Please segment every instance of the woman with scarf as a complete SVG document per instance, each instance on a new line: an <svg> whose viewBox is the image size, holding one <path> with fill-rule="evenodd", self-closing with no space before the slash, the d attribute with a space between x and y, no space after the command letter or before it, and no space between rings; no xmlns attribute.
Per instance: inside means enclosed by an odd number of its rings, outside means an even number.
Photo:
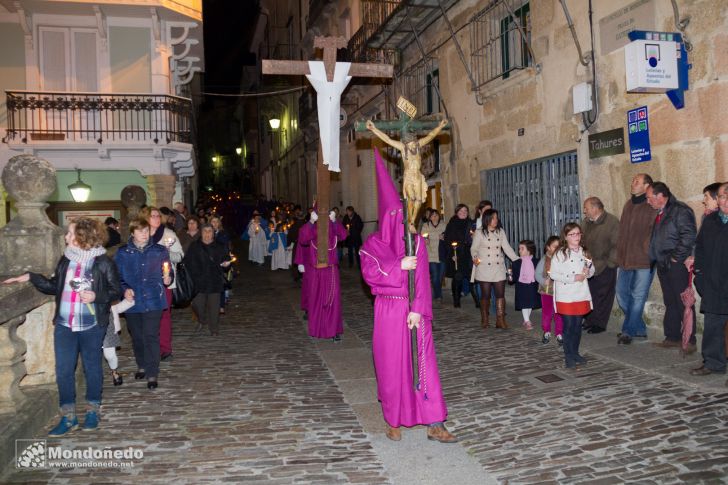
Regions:
<svg viewBox="0 0 728 485"><path fill-rule="evenodd" d="M445 241L448 251L446 262L445 276L452 279L452 291L454 307L459 309L461 293L463 289L463 284L470 275L472 267L470 255L470 250L472 239L472 235L471 226L472 222L468 215L469 214L468 207L464 204L458 204L455 209L455 213L451 218L448 223L445 230ZM477 306L477 298L474 293L471 293Z"/></svg>
<svg viewBox="0 0 728 485"><path fill-rule="evenodd" d="M509 244L505 231L502 227L497 210L489 209L484 212L482 218L482 229L475 232L470 253L475 268L471 279L480 284L482 299L480 303L481 319L481 326L486 329L489 325L489 315L491 288L495 288L496 302L496 328L508 328L505 319L505 293L506 273L504 255L513 261L517 260L518 256Z"/></svg>
<svg viewBox="0 0 728 485"><path fill-rule="evenodd" d="M36 273L28 273L5 280L4 284L30 281L38 290L46 294L55 295L56 308L54 318L54 345L56 381L58 387L61 418L58 424L50 431L49 436L57 437L79 427L76 411L76 390L75 373L79 352L82 359L86 383L86 397L87 405L83 429L92 430L98 427L103 384L102 359L102 346L109 321L111 303L121 298L121 292L117 267L107 255L104 247L108 234L102 222L81 216L69 224L65 239L67 245L51 279Z"/></svg>
<svg viewBox="0 0 728 485"><path fill-rule="evenodd" d="M539 258L533 258L536 250L534 241L529 240L523 240L519 242L518 251L520 259L513 262L512 269L512 278L510 278L509 283L515 283L515 311L522 311L523 321L523 326L528 330L532 330L533 326L530 320L530 316L533 309L540 309L541 305L540 296L538 292L538 283L536 279L535 268L539 263Z"/></svg>
<svg viewBox="0 0 728 485"><path fill-rule="evenodd" d="M128 329L132 337L134 355L138 368L134 379L147 379L147 389L157 389L160 357L160 322L163 312L168 306L166 291L173 281L174 274L168 250L163 246L152 241L150 234L150 226L146 219L136 219L130 223L129 231L131 235L128 243L119 249L115 258L118 268L125 300L134 301L134 305L125 312Z"/></svg>

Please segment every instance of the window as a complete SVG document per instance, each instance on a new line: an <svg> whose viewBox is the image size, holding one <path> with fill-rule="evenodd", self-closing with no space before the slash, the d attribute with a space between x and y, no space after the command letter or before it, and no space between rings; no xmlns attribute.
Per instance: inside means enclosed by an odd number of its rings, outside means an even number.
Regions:
<svg viewBox="0 0 728 485"><path fill-rule="evenodd" d="M470 25L471 69L476 82L475 90L494 80L508 78L512 71L526 68L532 64L530 47L531 28L530 5L528 1L520 0L494 0L484 9L474 15Z"/></svg>
<svg viewBox="0 0 728 485"><path fill-rule="evenodd" d="M565 222L580 221L582 205L579 190L578 168L576 152L565 153L502 168L481 171L481 198L491 200L498 211L510 242L514 244L523 239L530 239L535 241L539 255L543 249L545 241L550 235L558 235Z"/></svg>
<svg viewBox="0 0 728 485"><path fill-rule="evenodd" d="M98 92L98 68L96 31L87 29L42 27L38 30L40 34L40 56L41 86L44 91Z"/></svg>

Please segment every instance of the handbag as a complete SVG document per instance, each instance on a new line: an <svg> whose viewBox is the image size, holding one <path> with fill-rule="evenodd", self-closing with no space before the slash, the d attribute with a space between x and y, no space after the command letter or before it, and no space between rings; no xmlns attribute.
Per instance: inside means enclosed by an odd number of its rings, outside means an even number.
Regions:
<svg viewBox="0 0 728 485"><path fill-rule="evenodd" d="M173 304L178 305L191 301L197 293L192 277L184 262L177 263L175 279L176 281L176 288L172 289L173 297Z"/></svg>

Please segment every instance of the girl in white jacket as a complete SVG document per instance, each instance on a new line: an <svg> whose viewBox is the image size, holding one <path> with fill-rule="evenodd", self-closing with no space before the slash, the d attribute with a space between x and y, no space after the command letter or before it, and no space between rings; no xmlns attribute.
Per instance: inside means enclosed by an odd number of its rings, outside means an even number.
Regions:
<svg viewBox="0 0 728 485"><path fill-rule="evenodd" d="M581 244L582 231L580 226L576 223L567 223L562 230L559 248L552 258L549 276L554 283L554 299L555 311L562 315L564 323L563 344L566 369L576 369L578 365L586 364L586 359L579 354L583 316L589 313L592 309L592 300L587 280L594 275L595 269L584 248Z"/></svg>

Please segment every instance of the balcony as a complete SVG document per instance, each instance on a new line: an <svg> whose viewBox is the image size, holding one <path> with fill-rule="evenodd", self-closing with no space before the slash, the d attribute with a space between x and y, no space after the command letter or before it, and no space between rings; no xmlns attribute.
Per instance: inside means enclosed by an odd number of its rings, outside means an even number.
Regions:
<svg viewBox="0 0 728 485"><path fill-rule="evenodd" d="M382 48L380 49L368 47L367 42L376 31L377 25L366 23L352 36L348 43L347 47L349 55L348 61L352 62L373 63L382 63L394 65L395 67L399 65L399 52L395 49L390 49Z"/></svg>
<svg viewBox="0 0 728 485"><path fill-rule="evenodd" d="M192 107L190 99L166 95L43 92L16 91L6 91L7 117L8 124L5 143L47 143L51 142L70 143L119 143L164 145L174 142L191 144L191 123Z"/></svg>
<svg viewBox="0 0 728 485"><path fill-rule="evenodd" d="M446 11L459 0L362 0L363 24L373 26L373 31L366 41L367 47L375 49L396 49L401 50L408 46L415 38L415 32L420 35L435 21L442 16L442 11Z"/></svg>

